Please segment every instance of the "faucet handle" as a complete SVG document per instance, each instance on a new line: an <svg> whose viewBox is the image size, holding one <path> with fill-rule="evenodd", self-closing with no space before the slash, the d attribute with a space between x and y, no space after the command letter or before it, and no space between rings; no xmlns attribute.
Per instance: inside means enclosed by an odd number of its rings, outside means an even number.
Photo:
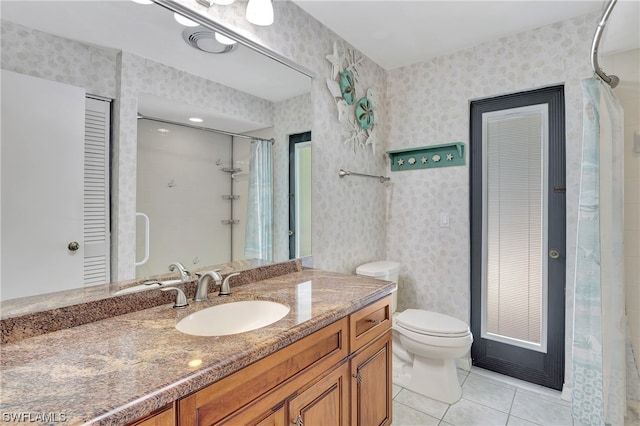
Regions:
<svg viewBox="0 0 640 426"><path fill-rule="evenodd" d="M175 304L174 302L173 308L185 308L189 305L188 304L186 297L183 291L180 289L176 287L167 287L163 288L160 288L161 291L174 291L174 289L177 293L176 298Z"/></svg>
<svg viewBox="0 0 640 426"><path fill-rule="evenodd" d="M232 273L226 276L222 284L220 289L219 296L222 296L231 295L231 290L229 280L231 278L240 275L240 274L241 273L237 272L236 273Z"/></svg>

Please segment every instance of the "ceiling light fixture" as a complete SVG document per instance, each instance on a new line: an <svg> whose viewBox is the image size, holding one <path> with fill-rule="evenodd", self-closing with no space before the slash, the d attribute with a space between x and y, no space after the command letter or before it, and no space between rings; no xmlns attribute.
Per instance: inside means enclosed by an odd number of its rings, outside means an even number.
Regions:
<svg viewBox="0 0 640 426"><path fill-rule="evenodd" d="M133 2L144 5L148 5L153 4L153 1L151 0L132 0Z"/></svg>
<svg viewBox="0 0 640 426"><path fill-rule="evenodd" d="M237 40L234 40L228 37L217 32L216 32L214 38L220 43L226 45L232 45L238 42L235 41Z"/></svg>
<svg viewBox="0 0 640 426"><path fill-rule="evenodd" d="M189 27L195 27L199 25L199 24L177 13L174 13L174 17L177 22L184 26Z"/></svg>
<svg viewBox="0 0 640 426"><path fill-rule="evenodd" d="M213 3L220 5L231 5L236 0L212 0Z"/></svg>
<svg viewBox="0 0 640 426"><path fill-rule="evenodd" d="M197 123L202 123L203 121L203 119L195 117L191 117L190 119L189 117L189 121Z"/></svg>
<svg viewBox="0 0 640 426"><path fill-rule="evenodd" d="M249 0L246 11L246 18L250 23L261 26L268 26L274 23L274 13L273 6L270 0Z"/></svg>

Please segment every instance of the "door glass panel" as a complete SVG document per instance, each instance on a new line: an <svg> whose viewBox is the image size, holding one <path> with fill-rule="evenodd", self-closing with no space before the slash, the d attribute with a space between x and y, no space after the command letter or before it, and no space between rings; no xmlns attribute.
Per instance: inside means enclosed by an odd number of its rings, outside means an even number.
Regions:
<svg viewBox="0 0 640 426"><path fill-rule="evenodd" d="M547 137L548 119L547 104L483 113L483 211L483 272L482 337L546 353L547 247L547 192L548 144Z"/></svg>

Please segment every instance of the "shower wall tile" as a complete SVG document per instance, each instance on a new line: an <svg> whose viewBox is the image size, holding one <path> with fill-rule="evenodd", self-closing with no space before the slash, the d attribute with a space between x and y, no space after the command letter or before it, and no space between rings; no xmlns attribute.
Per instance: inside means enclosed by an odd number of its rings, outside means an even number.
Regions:
<svg viewBox="0 0 640 426"><path fill-rule="evenodd" d="M469 150L469 103L473 100L553 85L565 84L567 152L567 251L566 255L567 315L567 359L570 360L574 263L582 130L582 98L581 79L591 76L588 54L593 28L599 16L592 14L528 31L388 72L387 108L391 118L388 125L389 149L395 149L460 141L464 142ZM399 309L416 308L434 310L468 321L470 314L469 243L469 162L465 166L393 173L387 193L387 258L401 262ZM450 228L443 228L438 225L441 212L450 215ZM566 365L566 383L570 382L571 366Z"/></svg>

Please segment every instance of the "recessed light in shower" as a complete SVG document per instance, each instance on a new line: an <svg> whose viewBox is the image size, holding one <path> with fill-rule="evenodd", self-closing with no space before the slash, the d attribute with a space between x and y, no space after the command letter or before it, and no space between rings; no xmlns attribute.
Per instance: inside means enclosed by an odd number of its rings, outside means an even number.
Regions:
<svg viewBox="0 0 640 426"><path fill-rule="evenodd" d="M197 123L202 123L203 121L203 119L196 117L193 117L189 118L189 121Z"/></svg>

